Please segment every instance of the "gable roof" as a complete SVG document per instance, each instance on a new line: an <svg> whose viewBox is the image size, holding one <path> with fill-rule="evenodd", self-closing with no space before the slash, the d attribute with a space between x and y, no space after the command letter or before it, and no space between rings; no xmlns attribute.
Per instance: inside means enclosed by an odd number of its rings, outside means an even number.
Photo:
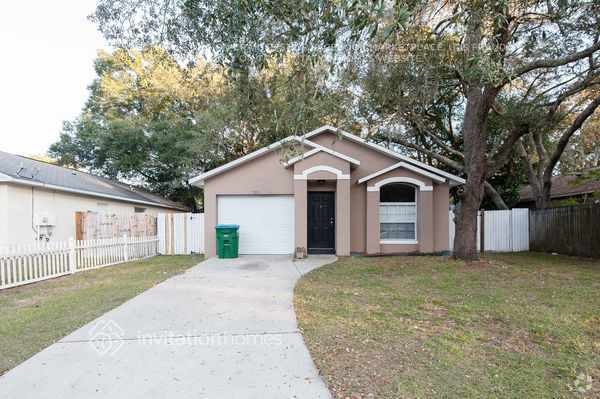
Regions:
<svg viewBox="0 0 600 399"><path fill-rule="evenodd" d="M403 155L377 144L368 141L358 136L340 129L327 125L325 125L304 135L305 139L309 139L325 132L330 132L341 135L343 137L357 143L361 144L374 150L392 157L414 165L447 178L459 184L463 184L466 182L463 178L426 164L409 157Z"/></svg>
<svg viewBox="0 0 600 399"><path fill-rule="evenodd" d="M600 179L593 179L582 181L578 181L579 176L573 175L564 175L562 176L556 176L552 178L552 183L550 197L553 198L561 198L597 192L600 192ZM520 193L520 201L534 201L535 199L531 185L521 186Z"/></svg>
<svg viewBox="0 0 600 399"><path fill-rule="evenodd" d="M401 160L401 162L395 164L380 170L362 178L358 180L358 183L361 184L381 175L402 167L409 170L421 175L428 177L435 181L441 182L445 182L445 179L435 174L429 172L421 168L416 167L405 162Z"/></svg>
<svg viewBox="0 0 600 399"><path fill-rule="evenodd" d="M122 183L84 172L17 155L0 151L0 182L7 182L51 189L61 191L123 201L172 209L189 210L184 206L138 188L134 188Z"/></svg>
<svg viewBox="0 0 600 399"><path fill-rule="evenodd" d="M361 162L351 157L338 152L328 148L315 143L310 142L316 146L318 146L303 154L301 154L293 158L286 162L285 166L290 166L297 162L307 158L320 152L324 152L333 156L339 158L348 162L354 165L359 166Z"/></svg>
<svg viewBox="0 0 600 399"><path fill-rule="evenodd" d="M205 179L212 177L238 166L246 162L261 156L277 148L290 141L296 141L307 145L314 148L303 155L305 155L321 147L320 151L326 151L331 149L327 148L308 140L313 137L326 132L330 132L343 135L343 137L372 149L386 155L425 170L446 178L458 184L464 184L465 180L457 176L398 153L377 144L369 142L360 137L329 125L325 125L302 136L289 136L279 141L255 151L242 157L190 179L190 184L199 186L203 185ZM338 157L342 156L349 158L348 156L334 151ZM298 162L298 156L289 161ZM317 152L316 150L311 155Z"/></svg>
<svg viewBox="0 0 600 399"><path fill-rule="evenodd" d="M282 145L291 141L295 141L309 146L315 148L319 147L318 145L302 138L298 136L289 136L270 145L257 150L230 162L199 175L189 180L190 184L199 186L203 185L205 179L209 178L222 173L228 170L236 167L246 162L259 157L282 146Z"/></svg>

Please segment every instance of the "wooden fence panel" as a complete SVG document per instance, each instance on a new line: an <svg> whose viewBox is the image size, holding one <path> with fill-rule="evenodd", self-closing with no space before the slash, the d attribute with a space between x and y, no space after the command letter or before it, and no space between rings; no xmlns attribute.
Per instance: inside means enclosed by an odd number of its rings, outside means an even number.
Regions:
<svg viewBox="0 0 600 399"><path fill-rule="evenodd" d="M534 210L530 211L530 248L535 251L546 252L553 252L571 255L591 257L600 257L600 206L593 204L580 205Z"/></svg>
<svg viewBox="0 0 600 399"><path fill-rule="evenodd" d="M189 248L190 252L195 253L204 253L204 214L197 213L199 214L190 214L190 221L187 226L187 241Z"/></svg>
<svg viewBox="0 0 600 399"><path fill-rule="evenodd" d="M529 251L530 247L529 226L529 209L512 209L511 219L512 235L512 251L516 252L523 251Z"/></svg>
<svg viewBox="0 0 600 399"><path fill-rule="evenodd" d="M132 237L145 237L157 235L157 220L156 216L148 214L122 214L122 215L106 213L84 212L77 212L75 215L76 231L76 240L106 239L119 238L125 235Z"/></svg>
<svg viewBox="0 0 600 399"><path fill-rule="evenodd" d="M488 251L505 252L512 252L512 225L511 218L512 214L511 210L498 210L496 211L485 211L484 216L484 250Z"/></svg>
<svg viewBox="0 0 600 399"><path fill-rule="evenodd" d="M184 213L178 213L174 214L158 214L158 226L157 233L159 240L158 244L159 252L164 255L179 255L204 252L204 214Z"/></svg>
<svg viewBox="0 0 600 399"><path fill-rule="evenodd" d="M478 216L477 251L481 248L481 226L483 217L483 242L484 251L503 252L529 251L529 210L516 208L511 210L479 211ZM449 217L449 227L450 251L453 247L455 232L454 217L454 213L450 210Z"/></svg>

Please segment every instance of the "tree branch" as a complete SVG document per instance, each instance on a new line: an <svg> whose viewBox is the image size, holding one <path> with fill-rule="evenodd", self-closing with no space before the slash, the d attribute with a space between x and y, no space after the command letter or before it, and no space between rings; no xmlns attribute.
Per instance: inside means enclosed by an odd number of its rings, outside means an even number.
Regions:
<svg viewBox="0 0 600 399"><path fill-rule="evenodd" d="M573 84L562 92L558 96L555 100L548 104L550 107L549 116L553 115L557 110L560 105L568 98L581 92L598 83L599 82L594 82L594 79L600 77L600 73L588 73L585 78L578 81Z"/></svg>
<svg viewBox="0 0 600 399"><path fill-rule="evenodd" d="M427 155L435 159L458 172L463 172L464 168L462 164L423 147L398 137L395 137L391 139L396 143L406 147L411 148L417 151Z"/></svg>
<svg viewBox="0 0 600 399"><path fill-rule="evenodd" d="M566 131L562 135L552 155L549 160L544 173L544 182L550 179L553 171L573 134L580 129L583 124L595 111L598 106L600 106L600 96L597 96L577 117Z"/></svg>
<svg viewBox="0 0 600 399"><path fill-rule="evenodd" d="M504 201L501 196L490 183L486 180L485 182L484 180L484 188L485 194L494 204L498 209L502 209L504 210L508 209L508 207Z"/></svg>
<svg viewBox="0 0 600 399"><path fill-rule="evenodd" d="M501 145L498 151L491 159L491 161L488 167L488 174L492 175L503 167L508 162L510 158L513 153L515 143L517 143L522 136L526 135L529 131L529 125L524 123L516 127L512 130L510 135Z"/></svg>
<svg viewBox="0 0 600 399"><path fill-rule="evenodd" d="M501 82L501 86L507 83L511 79L520 76L537 69L558 67L564 65L586 58L600 49L600 40L591 46L581 51L560 58L550 59L545 59L537 60L516 69L510 78L508 77Z"/></svg>
<svg viewBox="0 0 600 399"><path fill-rule="evenodd" d="M521 159L525 167L528 178L528 182L533 187L537 187L537 176L530 161L529 155L526 150L522 141L523 140L519 140L516 144L517 153Z"/></svg>
<svg viewBox="0 0 600 399"><path fill-rule="evenodd" d="M464 159L464 154L461 152L451 147L445 143L438 136L433 133L432 133L427 130L423 130L419 129L420 132L428 137L437 145L449 153L459 157L459 158Z"/></svg>

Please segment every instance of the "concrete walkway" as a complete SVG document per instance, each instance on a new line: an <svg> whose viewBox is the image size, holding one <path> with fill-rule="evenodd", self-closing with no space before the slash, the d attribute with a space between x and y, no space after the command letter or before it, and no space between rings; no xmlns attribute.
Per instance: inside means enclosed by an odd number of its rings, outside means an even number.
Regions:
<svg viewBox="0 0 600 399"><path fill-rule="evenodd" d="M335 257L313 257L296 263L283 256L248 256L233 260L209 259L183 274L174 277L145 292L71 334L0 377L0 398L205 398L209 399L244 398L330 398L329 392L319 376L297 327L293 306L293 288L301 274L334 261Z"/></svg>

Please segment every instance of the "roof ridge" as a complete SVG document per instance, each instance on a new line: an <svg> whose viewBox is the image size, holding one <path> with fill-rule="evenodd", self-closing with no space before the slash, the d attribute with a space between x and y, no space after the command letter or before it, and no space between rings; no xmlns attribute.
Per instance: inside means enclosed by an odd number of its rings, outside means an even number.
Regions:
<svg viewBox="0 0 600 399"><path fill-rule="evenodd" d="M114 180L104 176L98 175L88 171L80 169L75 169L77 168L57 164L42 160L26 156L19 154L15 154L0 150L0 153L2 153L21 158L23 158L30 161L42 163L49 166L67 170L85 174L96 178L100 178L113 183L126 184L116 180Z"/></svg>

